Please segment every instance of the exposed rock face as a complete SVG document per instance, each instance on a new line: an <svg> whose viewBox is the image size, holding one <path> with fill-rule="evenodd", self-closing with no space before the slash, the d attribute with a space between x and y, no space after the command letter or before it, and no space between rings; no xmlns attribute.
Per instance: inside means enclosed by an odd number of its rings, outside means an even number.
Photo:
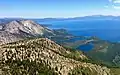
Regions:
<svg viewBox="0 0 120 75"><path fill-rule="evenodd" d="M38 24L30 20L23 20L19 21L12 21L0 27L0 44L8 43L13 42L17 40L18 40L22 39L26 37L41 36L48 34L54 35L54 33L50 30L41 26Z"/></svg>
<svg viewBox="0 0 120 75"><path fill-rule="evenodd" d="M0 25L0 30L4 29L1 27L4 27Z"/></svg>
<svg viewBox="0 0 120 75"><path fill-rule="evenodd" d="M22 39L18 36L13 34L6 31L0 31L0 44L4 44L10 42L16 41Z"/></svg>
<svg viewBox="0 0 120 75"><path fill-rule="evenodd" d="M48 69L53 69L56 74L59 75L73 75L71 74L77 75L73 73L73 70L77 68L81 68L80 69L79 75L110 75L110 71L109 69L105 67L101 67L101 66L89 63L83 62L81 61L83 60L87 60L88 58L80 52L78 50L77 52L78 56L77 57L82 60L80 61L78 61L68 56L72 56L72 52L69 50L59 45L48 39L44 38L38 38L40 39L35 39L31 40L21 41L9 44L3 45L0 46L0 50L1 52L0 57L3 63L3 68L5 69L9 69L6 73L13 75L12 74L10 70L11 69L9 65L4 65L4 64L13 63L11 62L20 60L21 62L27 60L30 62L41 63L48 66L50 68ZM28 73L30 72L29 69L30 67L26 68L28 69L23 68L22 70L18 70L20 71L19 73L20 75L24 75L26 71L26 75L32 75ZM39 71L36 70L34 74L35 75L39 75ZM6 71L2 71L3 75L5 72ZM26 67L22 65L21 67ZM25 72L20 72L23 71Z"/></svg>
<svg viewBox="0 0 120 75"><path fill-rule="evenodd" d="M44 30L43 26L42 28L39 24L37 24L34 22L30 20L24 20L22 21L13 21L9 23L6 25L5 24L4 30L10 32L11 33L15 33L19 34L21 30L22 31L33 35L42 35Z"/></svg>

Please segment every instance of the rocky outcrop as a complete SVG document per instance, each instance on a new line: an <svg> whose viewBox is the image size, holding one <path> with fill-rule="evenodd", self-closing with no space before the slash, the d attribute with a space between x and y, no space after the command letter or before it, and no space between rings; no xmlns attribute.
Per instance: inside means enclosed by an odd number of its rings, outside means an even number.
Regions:
<svg viewBox="0 0 120 75"><path fill-rule="evenodd" d="M21 37L17 35L10 33L6 31L0 31L0 44L3 44L16 41L21 39Z"/></svg>
<svg viewBox="0 0 120 75"><path fill-rule="evenodd" d="M13 21L9 23L4 26L4 30L10 32L11 33L15 33L19 34L21 30L22 31L25 32L29 34L36 35L43 35L44 28L38 24L30 20L24 20L20 21Z"/></svg>
<svg viewBox="0 0 120 75"><path fill-rule="evenodd" d="M14 21L12 21L4 25L1 25L0 30L0 44L8 43L13 42L15 42L17 39L17 41L21 39L23 39L27 37L31 37L42 36L50 34L50 35L54 35L54 32L53 34L52 30L46 28L41 26L33 21L29 20L17 20L19 21L16 20Z"/></svg>
<svg viewBox="0 0 120 75"><path fill-rule="evenodd" d="M1 54L0 54L3 65L2 63L2 69L5 69L1 72L4 74L5 72L12 75L11 69L9 63L11 63L15 61L14 66L15 64L17 65L16 61L17 61L21 62L26 60L30 62L35 62L36 64L41 63L45 65L50 69L53 69L56 74L59 75L91 75L110 75L110 70L106 67L102 67L98 65L93 64L85 62L88 58L84 55L83 54L82 52L78 51L72 51L68 49L64 48L61 46L50 40L46 38L38 38L40 39L27 40L16 42L4 45L1 45L0 48ZM27 69L23 68L22 70L18 70L20 71L19 74L22 75L26 72L26 74L30 75L32 75L28 73L30 72L30 67L25 68ZM36 70L34 71L33 71L35 75L38 75L40 71ZM81 61L77 61L75 57L77 55L77 59L78 57ZM26 67L22 65L21 65L21 67ZM79 71L77 71L78 69L76 68L79 68ZM85 61L83 63L82 59L83 60ZM5 68L6 69L8 70L6 72ZM75 72L76 70L77 72L77 73ZM76 53L78 54L74 54L75 53ZM32 68L34 69L33 66ZM23 71L25 72L20 72Z"/></svg>

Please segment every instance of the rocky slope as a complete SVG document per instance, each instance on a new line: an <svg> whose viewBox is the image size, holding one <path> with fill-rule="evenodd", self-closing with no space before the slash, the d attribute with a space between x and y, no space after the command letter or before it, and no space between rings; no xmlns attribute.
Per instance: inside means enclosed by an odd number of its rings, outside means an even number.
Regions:
<svg viewBox="0 0 120 75"><path fill-rule="evenodd" d="M106 68L107 67L102 67L98 65L90 63L84 62L88 60L88 59L83 53L79 51L75 51L68 48L63 48L63 47L48 39L44 38L38 38L40 39L24 40L4 45L1 45L0 48L1 67L0 65L1 70L0 70L2 75L38 75L110 75L110 69Z"/></svg>
<svg viewBox="0 0 120 75"><path fill-rule="evenodd" d="M54 35L54 33L52 32L53 31L41 26L33 21L29 20L14 20L16 21L12 21L4 25L1 25L0 30L0 44L2 44L17 41L15 40L19 40L27 37L31 37L42 36L50 34L50 35Z"/></svg>
<svg viewBox="0 0 120 75"><path fill-rule="evenodd" d="M29 34L34 35L43 35L45 30L46 31L48 31L44 29L46 28L44 28L38 24L30 20L23 20L21 21L13 21L5 25L3 29L6 31L7 31L11 33L15 33L19 34L20 32L21 31L22 31Z"/></svg>
<svg viewBox="0 0 120 75"><path fill-rule="evenodd" d="M21 39L21 37L17 35L10 33L6 31L0 31L0 44L4 44L10 42L16 41Z"/></svg>

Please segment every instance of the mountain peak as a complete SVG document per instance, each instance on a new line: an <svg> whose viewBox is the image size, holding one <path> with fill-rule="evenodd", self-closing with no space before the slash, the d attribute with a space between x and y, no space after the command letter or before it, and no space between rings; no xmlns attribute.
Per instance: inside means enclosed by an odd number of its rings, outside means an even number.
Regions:
<svg viewBox="0 0 120 75"><path fill-rule="evenodd" d="M21 22L25 22L32 23L36 23L32 20L21 20Z"/></svg>
<svg viewBox="0 0 120 75"><path fill-rule="evenodd" d="M1 28L3 29L0 29L2 32L2 33L5 32L9 33L12 37L13 35L17 37L19 36L21 39L23 38L36 36L40 36L48 34L53 34L53 32L51 30L41 26L42 25L38 24L31 20L16 20L12 21L6 24L2 27ZM10 38L12 40L15 38ZM0 36L1 39L3 37L1 36ZM6 37L8 36L4 37L4 38L8 38ZM10 41L7 39L6 39L6 40Z"/></svg>
<svg viewBox="0 0 120 75"><path fill-rule="evenodd" d="M32 24L36 25L38 23L33 22L35 21L29 20L21 20L23 21L19 21L25 26L29 26L28 25Z"/></svg>

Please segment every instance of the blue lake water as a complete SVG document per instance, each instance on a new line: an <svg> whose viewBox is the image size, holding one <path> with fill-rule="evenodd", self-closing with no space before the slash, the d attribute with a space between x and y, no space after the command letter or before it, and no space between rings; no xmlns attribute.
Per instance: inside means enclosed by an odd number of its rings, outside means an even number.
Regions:
<svg viewBox="0 0 120 75"><path fill-rule="evenodd" d="M48 27L51 29L62 29L60 28L68 30L69 32L70 33L77 36L95 36L103 40L107 40L113 42L119 42L120 40L120 20L82 20L78 21L50 21L38 22L41 24L48 24L52 25ZM82 45L77 48L84 51L88 51L91 50L94 46L90 44L85 44L87 45ZM71 40L75 40L77 39L73 39Z"/></svg>
<svg viewBox="0 0 120 75"><path fill-rule="evenodd" d="M38 22L41 24L49 24L53 26L49 26L49 28L54 29L59 29L61 28L66 29L71 33L74 35L81 36L96 36L104 40L106 40L116 42L120 41L120 20L86 20L88 21L84 20L82 21L50 21Z"/></svg>
<svg viewBox="0 0 120 75"><path fill-rule="evenodd" d="M79 49L83 51L89 51L93 49L94 47L94 45L92 44L84 44L86 45L81 45L76 49Z"/></svg>
<svg viewBox="0 0 120 75"><path fill-rule="evenodd" d="M74 42L80 40L85 40L85 38L81 37L74 37L76 38L72 38L67 41L68 42Z"/></svg>

